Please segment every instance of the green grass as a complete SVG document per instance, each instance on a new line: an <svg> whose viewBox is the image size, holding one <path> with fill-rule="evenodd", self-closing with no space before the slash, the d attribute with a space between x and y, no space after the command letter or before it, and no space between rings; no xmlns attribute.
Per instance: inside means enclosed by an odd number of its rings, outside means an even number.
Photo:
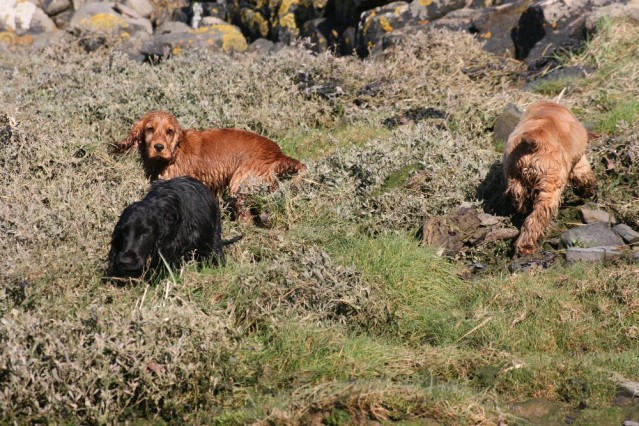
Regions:
<svg viewBox="0 0 639 426"><path fill-rule="evenodd" d="M455 267L436 255L433 250L421 247L411 234L400 234L374 238L360 236L348 241L343 241L332 249L344 264L353 266L362 272L363 277L378 288L382 299L388 302L392 314L397 317L396 329L389 332L398 336L407 343L419 344L428 343L437 344L453 342L460 334L459 325L453 319L459 307L459 297L463 292L464 283L456 276Z"/></svg>
<svg viewBox="0 0 639 426"><path fill-rule="evenodd" d="M615 134L619 132L619 126L623 124L623 125L627 126L639 119L639 101L635 99L630 99L626 100L623 100L611 107L610 111L602 112L593 124L593 130L600 133L609 134Z"/></svg>
<svg viewBox="0 0 639 426"><path fill-rule="evenodd" d="M324 157L338 151L354 146L360 146L373 139L387 137L391 132L379 123L368 123L338 124L336 128L330 129L314 129L287 135L280 139L279 143L284 152L292 156L308 159L315 159Z"/></svg>
<svg viewBox="0 0 639 426"><path fill-rule="evenodd" d="M564 93L566 95L570 95L570 93L573 89L573 85L574 86L579 84L580 79L570 78L555 79L557 80L544 81L534 86L533 91L545 96L552 97L556 96L566 89Z"/></svg>

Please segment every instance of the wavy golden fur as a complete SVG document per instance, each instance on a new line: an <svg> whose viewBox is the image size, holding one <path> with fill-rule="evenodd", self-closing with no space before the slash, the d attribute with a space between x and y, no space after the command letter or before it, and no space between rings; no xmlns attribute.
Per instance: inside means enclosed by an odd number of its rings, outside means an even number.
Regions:
<svg viewBox="0 0 639 426"><path fill-rule="evenodd" d="M519 236L515 243L515 256L533 254L537 249L537 241L545 232L558 209L565 186L570 182L578 196L593 196L596 191L596 179L585 154L589 134L583 126L567 108L552 102L541 102L530 106L509 137L505 149L503 159L504 174L507 181L506 194L510 195L518 211L524 213L532 207L532 211L522 225Z"/></svg>
<svg viewBox="0 0 639 426"><path fill-rule="evenodd" d="M128 137L116 144L116 149L121 152L136 145L140 153L146 174L152 180L160 179L165 180L180 176L189 176L199 180L209 187L212 192L219 196L227 187L233 200L236 214L243 218L250 218L249 214L243 206L242 195L258 185L273 189L277 186L277 178L306 171L305 165L298 161L285 155L276 143L255 133L238 129L211 129L199 131L192 129L183 130L173 115L163 111L152 111L143 116L133 127Z"/></svg>

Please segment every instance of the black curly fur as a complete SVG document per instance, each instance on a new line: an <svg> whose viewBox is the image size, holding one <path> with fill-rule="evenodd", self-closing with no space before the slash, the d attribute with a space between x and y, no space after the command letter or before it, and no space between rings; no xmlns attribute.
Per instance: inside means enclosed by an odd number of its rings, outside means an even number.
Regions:
<svg viewBox="0 0 639 426"><path fill-rule="evenodd" d="M143 272L150 258L149 270L154 271L163 264L160 253L171 267L179 266L183 259L194 258L199 261L206 259L211 259L218 264L225 264L225 257L221 247L241 239L237 237L227 241L221 240L221 218L219 206L208 188L198 181L189 177L180 177L169 180L155 182L146 196L141 200L130 205L123 211L113 231L106 275L112 277L139 277Z"/></svg>

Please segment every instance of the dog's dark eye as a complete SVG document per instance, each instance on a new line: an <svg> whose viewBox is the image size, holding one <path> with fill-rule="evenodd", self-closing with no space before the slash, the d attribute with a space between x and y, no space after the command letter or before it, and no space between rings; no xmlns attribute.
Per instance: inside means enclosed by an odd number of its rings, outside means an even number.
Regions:
<svg viewBox="0 0 639 426"><path fill-rule="evenodd" d="M174 132L172 129L167 129L166 134L168 136L173 136Z"/></svg>
<svg viewBox="0 0 639 426"><path fill-rule="evenodd" d="M153 133L154 129L151 127L147 127L149 128L145 128L147 129L145 130L147 134L152 133Z"/></svg>

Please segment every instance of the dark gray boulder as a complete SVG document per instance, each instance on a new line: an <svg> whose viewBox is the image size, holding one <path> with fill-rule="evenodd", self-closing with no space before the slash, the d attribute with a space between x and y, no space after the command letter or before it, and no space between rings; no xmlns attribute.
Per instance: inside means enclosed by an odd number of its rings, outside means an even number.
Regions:
<svg viewBox="0 0 639 426"><path fill-rule="evenodd" d="M373 50L378 49L383 36L394 31L395 29L400 28L410 21L410 14L408 2L395 2L368 11L362 14L361 19L358 25L356 42L357 46L357 53L362 57L368 56Z"/></svg>
<svg viewBox="0 0 639 426"><path fill-rule="evenodd" d="M600 222L595 223L571 229L561 234L561 242L567 247L589 248L594 247L619 247L625 244L622 238L614 232L610 226L606 223Z"/></svg>

